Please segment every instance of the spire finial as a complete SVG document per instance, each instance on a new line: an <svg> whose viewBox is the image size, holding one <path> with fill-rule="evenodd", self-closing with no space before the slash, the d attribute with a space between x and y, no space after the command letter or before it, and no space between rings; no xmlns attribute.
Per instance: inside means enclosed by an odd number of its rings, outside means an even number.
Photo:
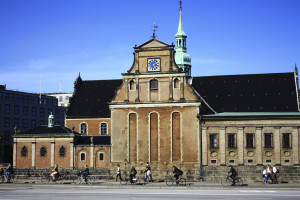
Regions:
<svg viewBox="0 0 300 200"><path fill-rule="evenodd" d="M182 11L182 0L180 0L180 11Z"/></svg>
<svg viewBox="0 0 300 200"><path fill-rule="evenodd" d="M157 32L157 29L158 27L155 23L154 21L153 29L153 33L152 38L155 39L157 37L155 33Z"/></svg>

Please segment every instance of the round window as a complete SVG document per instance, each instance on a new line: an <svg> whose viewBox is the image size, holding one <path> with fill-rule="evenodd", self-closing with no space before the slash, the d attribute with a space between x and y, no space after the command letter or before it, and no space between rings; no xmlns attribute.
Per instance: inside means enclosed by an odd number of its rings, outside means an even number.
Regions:
<svg viewBox="0 0 300 200"><path fill-rule="evenodd" d="M63 146L61 147L60 148L59 153L60 157L63 157L61 158L65 157L66 151L65 147Z"/></svg>
<svg viewBox="0 0 300 200"><path fill-rule="evenodd" d="M27 147L25 146L23 146L21 150L21 156L23 157L27 157L28 151Z"/></svg>
<svg viewBox="0 0 300 200"><path fill-rule="evenodd" d="M47 151L46 147L42 147L40 150L40 155L41 157L45 157L47 153Z"/></svg>

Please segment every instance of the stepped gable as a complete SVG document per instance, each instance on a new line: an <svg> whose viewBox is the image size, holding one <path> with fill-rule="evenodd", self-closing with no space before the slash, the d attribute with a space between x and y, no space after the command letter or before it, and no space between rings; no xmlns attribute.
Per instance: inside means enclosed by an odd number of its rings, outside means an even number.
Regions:
<svg viewBox="0 0 300 200"><path fill-rule="evenodd" d="M109 136L79 136L75 138L75 145L92 145L90 144L99 145L111 145L111 137ZM92 141L91 138L91 137L93 137ZM93 144L92 142L93 139Z"/></svg>
<svg viewBox="0 0 300 200"><path fill-rule="evenodd" d="M42 125L20 133L16 136L22 136L31 135L29 136L35 135L39 136L42 135L46 136L53 135L76 135L80 133L78 133L73 131L65 127L58 125L52 126L54 127L49 127L46 125Z"/></svg>
<svg viewBox="0 0 300 200"><path fill-rule="evenodd" d="M123 80L104 80L86 81L82 81L79 87L74 94L66 115L67 115L67 118L100 117L110 117L110 111L108 103L113 99L117 90L122 84Z"/></svg>
<svg viewBox="0 0 300 200"><path fill-rule="evenodd" d="M272 74L261 74L239 75L214 76L198 77L193 77L192 84L193 87L216 112L298 112L298 105L297 88L294 73L274 73Z"/></svg>

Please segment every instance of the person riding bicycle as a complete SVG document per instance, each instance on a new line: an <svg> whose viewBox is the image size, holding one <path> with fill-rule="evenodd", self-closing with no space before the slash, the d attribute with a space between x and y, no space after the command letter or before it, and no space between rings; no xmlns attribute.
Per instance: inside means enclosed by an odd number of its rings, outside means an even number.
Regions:
<svg viewBox="0 0 300 200"><path fill-rule="evenodd" d="M173 166L173 173L176 180L176 185L178 185L179 181L179 176L180 176L184 173L182 171L175 166Z"/></svg>
<svg viewBox="0 0 300 200"><path fill-rule="evenodd" d="M52 181L56 181L55 180L59 175L58 169L58 165L56 163L53 169L52 168L53 173L51 173Z"/></svg>
<svg viewBox="0 0 300 200"><path fill-rule="evenodd" d="M7 183L9 183L10 178L14 172L13 169L12 165L11 164L10 162L8 165L8 168L6 169Z"/></svg>
<svg viewBox="0 0 300 200"><path fill-rule="evenodd" d="M83 175L85 182L87 182L87 178L89 174L89 169L87 164L85 167L85 170L83 171Z"/></svg>
<svg viewBox="0 0 300 200"><path fill-rule="evenodd" d="M133 183L133 178L135 178L137 173L137 172L134 166L133 165L130 171L130 182Z"/></svg>
<svg viewBox="0 0 300 200"><path fill-rule="evenodd" d="M235 179L237 175L237 174L236 170L232 167L232 165L229 166L230 170L229 172L228 170L228 174L232 174L229 176L232 180L232 185L230 186L235 186Z"/></svg>

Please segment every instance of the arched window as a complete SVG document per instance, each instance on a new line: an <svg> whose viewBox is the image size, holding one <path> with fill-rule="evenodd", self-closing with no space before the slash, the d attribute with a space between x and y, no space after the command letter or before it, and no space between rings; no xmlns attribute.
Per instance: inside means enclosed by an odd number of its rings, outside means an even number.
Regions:
<svg viewBox="0 0 300 200"><path fill-rule="evenodd" d="M174 88L179 88L179 79L177 78L175 78L174 83Z"/></svg>
<svg viewBox="0 0 300 200"><path fill-rule="evenodd" d="M134 90L135 86L135 83L132 79L129 83L129 88L130 90Z"/></svg>
<svg viewBox="0 0 300 200"><path fill-rule="evenodd" d="M87 135L87 124L85 123L81 123L80 127L80 131L81 135Z"/></svg>
<svg viewBox="0 0 300 200"><path fill-rule="evenodd" d="M100 135L107 135L107 123L101 123L100 126Z"/></svg>
<svg viewBox="0 0 300 200"><path fill-rule="evenodd" d="M150 90L158 90L158 80L154 79L152 80L150 80Z"/></svg>

